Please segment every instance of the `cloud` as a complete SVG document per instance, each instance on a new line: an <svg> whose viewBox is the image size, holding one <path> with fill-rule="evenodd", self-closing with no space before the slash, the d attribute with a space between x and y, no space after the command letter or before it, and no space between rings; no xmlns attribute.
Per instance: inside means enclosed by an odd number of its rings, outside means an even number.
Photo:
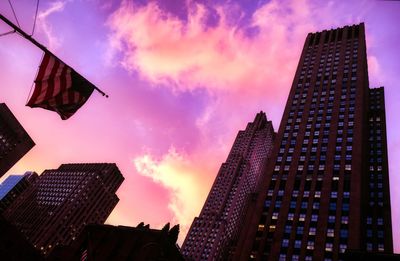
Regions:
<svg viewBox="0 0 400 261"><path fill-rule="evenodd" d="M153 155L147 153L134 159L134 164L138 173L142 175L150 178L157 183L161 184L170 191L171 197L168 207L174 214L176 219L171 222L180 224L181 228L180 239L182 242L187 232L194 217L198 215L204 202L200 199L204 199L208 193L211 183L208 164L204 161L195 161L186 154L182 152L178 152L175 148L171 147L168 152L159 159L155 159ZM192 163L197 162L197 164Z"/></svg>
<svg viewBox="0 0 400 261"><path fill-rule="evenodd" d="M219 18L217 25L209 26L207 20L211 11L203 5L193 3L188 5L188 16L187 21L182 20L170 13L161 9L155 2L151 2L141 7L125 2L109 17L108 24L111 31L109 38L110 53L120 54L119 61L126 70L139 73L143 78L155 84L164 84L178 90L184 91L199 88L206 88L211 91L220 90L232 90L245 89L250 92L257 92L269 89L279 90L278 86L289 86L296 60L299 53L298 42L303 41L307 32L314 28L309 21L309 9L307 1L289 1L290 6L281 5L279 1L271 1L254 12L249 21L244 26L239 22L243 19L243 14L233 17L229 13L233 6L216 6L214 11ZM250 35L250 31L257 32Z"/></svg>
<svg viewBox="0 0 400 261"><path fill-rule="evenodd" d="M62 40L56 36L55 35L53 31L52 27L48 22L47 20L49 16L55 13L63 11L65 6L67 3L67 1L57 1L55 2L51 2L49 8L44 10L44 11L39 12L37 19L38 19L38 25L40 29L45 35L48 41L50 51L56 49L60 47L62 43Z"/></svg>

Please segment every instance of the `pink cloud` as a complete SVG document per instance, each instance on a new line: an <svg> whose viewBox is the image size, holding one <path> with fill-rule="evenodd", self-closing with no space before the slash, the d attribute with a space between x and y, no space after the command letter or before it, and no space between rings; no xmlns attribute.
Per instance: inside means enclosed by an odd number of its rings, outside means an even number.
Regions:
<svg viewBox="0 0 400 261"><path fill-rule="evenodd" d="M304 6L294 1L289 8L283 8L278 1L272 1L256 11L251 19L250 26L258 28L259 33L252 37L246 36L246 28L242 28L228 20L228 10L222 6L215 8L220 18L218 25L213 27L207 27L205 20L208 11L203 5L199 4L188 5L188 21L183 21L169 13L162 11L156 3L152 2L143 7L137 7L126 2L109 18L108 25L112 32L109 37L110 47L113 53L118 52L122 54L121 64L126 70L139 72L142 77L155 84L163 83L179 90L192 90L199 87L211 90L235 90L239 89L254 92L264 91L269 89L280 90L276 86L288 85L292 77L296 59L299 53L298 42L303 40L307 32L313 29L312 24L308 20L309 10L305 1Z"/></svg>
<svg viewBox="0 0 400 261"><path fill-rule="evenodd" d="M194 216L198 215L204 203L204 199L208 193L212 180L212 176L208 175L211 171L215 169L215 163L209 161L209 158L204 156L200 152L193 155L189 155L184 152L178 152L175 148L171 147L168 152L159 159L150 154L145 154L134 159L135 166L138 173L151 179L155 182L160 184L168 189L171 197L167 207L174 215L172 222L180 224L180 234L179 241L182 242L193 220Z"/></svg>

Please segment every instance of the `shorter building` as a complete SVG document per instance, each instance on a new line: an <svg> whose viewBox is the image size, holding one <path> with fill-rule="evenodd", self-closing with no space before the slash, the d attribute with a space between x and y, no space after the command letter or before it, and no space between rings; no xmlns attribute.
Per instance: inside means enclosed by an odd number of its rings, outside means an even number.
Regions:
<svg viewBox="0 0 400 261"><path fill-rule="evenodd" d="M91 260L102 261L111 260L115 261L130 260L153 260L157 261L166 260L184 260L180 253L176 243L176 241L179 231L178 225L169 230L169 223L162 230L150 229L148 225L143 227L142 222L139 226L134 227L103 225L88 225L77 239L69 246L58 246L47 259L56 261L83 260Z"/></svg>
<svg viewBox="0 0 400 261"><path fill-rule="evenodd" d="M17 228L8 222L0 215L0 254L1 260L31 261L40 261L44 260L39 251L34 248L25 238L18 230Z"/></svg>
<svg viewBox="0 0 400 261"><path fill-rule="evenodd" d="M0 178L18 161L32 148L35 144L31 138L9 109L4 103L0 103Z"/></svg>
<svg viewBox="0 0 400 261"><path fill-rule="evenodd" d="M36 172L27 172L23 175L11 175L4 180L0 185L0 214L12 204L17 198L21 193L27 189L36 182L38 176Z"/></svg>
<svg viewBox="0 0 400 261"><path fill-rule="evenodd" d="M36 183L21 194L13 204L3 212L3 216L20 230L30 242L46 256L58 245L69 245L79 236L87 224L103 224L116 205L119 200L115 193L124 179L116 164L104 163L86 164L63 164L58 169L46 170L40 175Z"/></svg>

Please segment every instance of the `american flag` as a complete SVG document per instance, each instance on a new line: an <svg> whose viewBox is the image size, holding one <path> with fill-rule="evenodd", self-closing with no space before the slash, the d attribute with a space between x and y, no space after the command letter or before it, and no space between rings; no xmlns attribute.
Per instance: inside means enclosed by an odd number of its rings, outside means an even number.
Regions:
<svg viewBox="0 0 400 261"><path fill-rule="evenodd" d="M93 91L95 86L78 74L70 67L51 54L49 53L45 53L35 80L35 87L31 97L26 105L30 107L38 107L57 112L63 120L65 120L72 116L87 100Z"/></svg>

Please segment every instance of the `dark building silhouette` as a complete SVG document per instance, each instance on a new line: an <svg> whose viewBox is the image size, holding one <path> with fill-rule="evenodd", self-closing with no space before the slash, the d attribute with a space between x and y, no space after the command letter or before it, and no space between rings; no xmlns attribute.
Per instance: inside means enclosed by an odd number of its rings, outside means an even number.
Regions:
<svg viewBox="0 0 400 261"><path fill-rule="evenodd" d="M27 153L35 144L28 134L21 125L9 109L4 103L0 103L0 177L4 175L11 167Z"/></svg>
<svg viewBox="0 0 400 261"><path fill-rule="evenodd" d="M160 261L179 261L184 260L177 247L176 242L179 231L178 225L170 229L168 224L162 230L150 229L149 225L145 226L143 224L136 227L117 226L105 225L89 225L85 228L80 236L69 246L58 246L51 254L47 260L56 261L71 261L75 260L79 261L83 260L110 261L108 260L119 261L132 260L145 261L149 260Z"/></svg>
<svg viewBox="0 0 400 261"><path fill-rule="evenodd" d="M34 248L26 239L17 228L4 219L0 214L0 260L31 261L40 261L44 260L44 258L37 249Z"/></svg>
<svg viewBox="0 0 400 261"><path fill-rule="evenodd" d="M182 246L182 254L188 260L219 260L226 259L229 254L234 248L236 244L236 240L244 221L251 199L252 193L258 192L259 182L264 172L264 167L272 149L274 134L272 123L268 121L264 112L261 112L256 115L255 120L247 125L246 129L239 132L231 150L225 163L222 164L207 199L199 216L195 218Z"/></svg>
<svg viewBox="0 0 400 261"><path fill-rule="evenodd" d="M365 193L362 200L365 210L363 223L365 227L363 229L364 233L363 237L364 241L364 245L361 249L368 251L388 252L389 253L393 251L392 227L391 220L391 211L389 182L388 161L385 108L384 95L384 87L369 89L369 112L368 125L369 123L368 141L369 147L366 149L369 156L368 165L368 175L366 176Z"/></svg>
<svg viewBox="0 0 400 261"><path fill-rule="evenodd" d="M400 254L386 253L379 252L361 251L349 251L347 249L343 256L343 260L346 261L400 261Z"/></svg>
<svg viewBox="0 0 400 261"><path fill-rule="evenodd" d="M52 251L55 246L60 244L67 245L77 238L87 224L93 223L98 224L103 224L119 200L115 193L124 179L116 164L100 163L98 164L63 164L58 169L52 170L45 170L39 177L36 183L21 194L11 207L7 208L3 214L6 219L17 227L33 245L45 255Z"/></svg>
<svg viewBox="0 0 400 261"><path fill-rule="evenodd" d="M303 49L287 102L271 158L267 165L265 178L262 184L264 192L259 194L253 216L245 225L248 229L242 231L234 259L279 260L339 260L346 249L385 252L393 252L391 225L385 125L383 89L369 89L364 23L331 30L308 34Z"/></svg>
<svg viewBox="0 0 400 261"><path fill-rule="evenodd" d="M20 194L34 184L37 180L38 176L36 172L27 172L23 175L11 175L6 178L0 185L0 214L13 203Z"/></svg>

